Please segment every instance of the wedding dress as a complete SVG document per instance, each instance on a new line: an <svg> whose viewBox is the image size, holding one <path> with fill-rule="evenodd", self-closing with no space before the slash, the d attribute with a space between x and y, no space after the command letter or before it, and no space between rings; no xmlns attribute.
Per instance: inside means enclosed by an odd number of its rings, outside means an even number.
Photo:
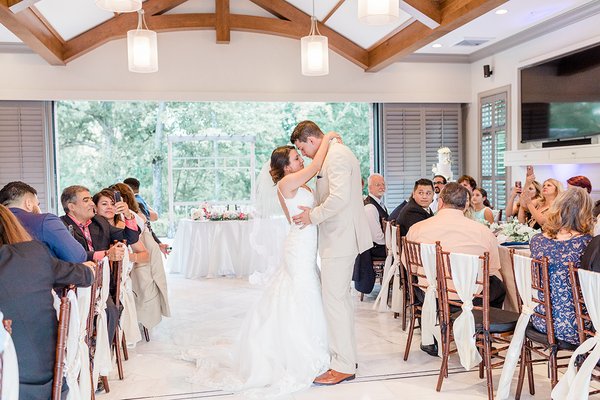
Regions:
<svg viewBox="0 0 600 400"><path fill-rule="evenodd" d="M317 228L313 224L302 229L292 224L284 245L283 265L273 276L260 299L246 316L231 355L229 368L221 361L216 363L204 357L197 360L198 369L195 381L209 386L243 393L249 397L264 398L279 396L309 387L317 376L328 369L330 360L327 343L326 323L323 310L319 275L316 262L317 246ZM298 206L314 206L314 198L312 192L305 188L299 188L295 197L284 200L291 216L302 213Z"/></svg>

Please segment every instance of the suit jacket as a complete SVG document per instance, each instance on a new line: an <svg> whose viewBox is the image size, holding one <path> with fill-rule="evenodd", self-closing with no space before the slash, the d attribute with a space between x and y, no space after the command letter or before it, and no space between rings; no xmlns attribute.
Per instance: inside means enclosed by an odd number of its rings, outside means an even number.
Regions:
<svg viewBox="0 0 600 400"><path fill-rule="evenodd" d="M57 323L56 312L53 307L53 298L50 293L52 288L73 284L77 286L86 287L92 283L93 277L92 271L83 265L71 263L54 258L42 243L35 241L0 246L0 308L4 314L4 319L12 319L13 339L18 359L19 373L19 399L24 400L50 399L52 386L57 332Z"/></svg>
<svg viewBox="0 0 600 400"><path fill-rule="evenodd" d="M330 258L355 256L372 247L372 240L363 204L360 166L358 160L348 147L333 140L329 145L329 150L327 156L317 177L316 190L316 200L318 205L312 209L310 216L311 222L319 227L319 253L322 258Z"/></svg>
<svg viewBox="0 0 600 400"><path fill-rule="evenodd" d="M407 199L406 201L405 199L401 204L396 207L389 216L389 220L397 220L398 216L401 211L408 203Z"/></svg>
<svg viewBox="0 0 600 400"><path fill-rule="evenodd" d="M61 220L56 215L47 213L41 214L36 214L28 212L19 208L10 208L11 211L18 219L32 237L37 240L44 243L48 248L53 256L65 261L78 263L86 261L87 255L85 251L69 232Z"/></svg>
<svg viewBox="0 0 600 400"><path fill-rule="evenodd" d="M93 260L93 255L94 251L108 250L111 244L116 240L118 241L127 240L127 244L131 244L136 243L139 239L139 231L135 231L127 227L124 229L117 228L111 225L104 217L96 215L92 218L92 222L89 226L90 233L94 250L90 250L82 231L69 216L65 215L60 218L66 226L72 225L75 240L84 248L87 254L87 261Z"/></svg>
<svg viewBox="0 0 600 400"><path fill-rule="evenodd" d="M595 236L589 243L586 249L581 258L581 268L591 270L596 272L600 272L600 236Z"/></svg>
<svg viewBox="0 0 600 400"><path fill-rule="evenodd" d="M425 210L420 206L416 202L412 197L406 205L401 210L396 221L400 228L401 236L406 236L410 227L416 223L424 220L433 216L433 214Z"/></svg>

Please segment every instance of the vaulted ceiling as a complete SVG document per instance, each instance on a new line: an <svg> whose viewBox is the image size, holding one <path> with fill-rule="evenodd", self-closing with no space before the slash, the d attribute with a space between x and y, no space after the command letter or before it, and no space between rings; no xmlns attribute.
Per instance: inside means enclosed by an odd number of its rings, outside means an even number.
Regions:
<svg viewBox="0 0 600 400"><path fill-rule="evenodd" d="M359 22L356 16L357 0L316 0L314 13L319 21L318 27L321 33L329 38L329 48L367 71L375 72L413 53L446 54L465 54L462 49L448 50L456 42L467 40L483 43L508 37L547 19L588 3L597 3L598 0L424 0L401 0L400 19L396 23L384 26L368 26ZM64 65L106 43L126 36L127 31L137 26L137 13L115 14L98 9L92 0L0 0L0 29L0 41L20 42L53 65ZM145 0L143 6L148 27L158 32L194 30L214 30L216 43L227 44L231 39L230 31L249 31L298 39L309 34L313 2L308 0ZM494 17L491 11L501 6L515 9L509 20L493 24L485 19ZM478 25L480 32L467 36L461 32ZM430 44L439 41L435 49L431 49Z"/></svg>

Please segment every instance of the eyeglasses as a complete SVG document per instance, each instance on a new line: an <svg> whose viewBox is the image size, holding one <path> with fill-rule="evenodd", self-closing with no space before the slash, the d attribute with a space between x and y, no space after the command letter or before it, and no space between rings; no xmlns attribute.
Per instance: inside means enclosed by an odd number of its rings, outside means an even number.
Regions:
<svg viewBox="0 0 600 400"><path fill-rule="evenodd" d="M434 181L433 184L436 185L444 185L444 182L442 181Z"/></svg>

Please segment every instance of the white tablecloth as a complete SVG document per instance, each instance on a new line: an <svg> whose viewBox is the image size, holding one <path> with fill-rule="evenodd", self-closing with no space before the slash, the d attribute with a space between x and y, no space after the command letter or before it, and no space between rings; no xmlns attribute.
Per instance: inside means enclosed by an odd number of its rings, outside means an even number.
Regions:
<svg viewBox="0 0 600 400"><path fill-rule="evenodd" d="M206 277L229 276L245 277L256 271L263 272L278 267L281 261L284 240L289 228L289 224L283 216L279 218L251 220L245 221L195 221L187 219L180 220L172 251L167 263L170 273L182 273L187 278L195 279Z"/></svg>

